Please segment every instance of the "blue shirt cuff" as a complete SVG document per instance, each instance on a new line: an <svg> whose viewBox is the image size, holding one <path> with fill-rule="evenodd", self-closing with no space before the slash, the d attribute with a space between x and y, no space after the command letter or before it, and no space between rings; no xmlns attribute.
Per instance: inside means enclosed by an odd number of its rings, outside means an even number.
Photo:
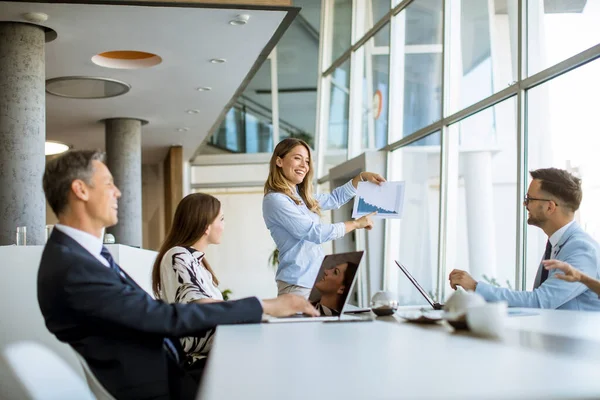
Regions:
<svg viewBox="0 0 600 400"><path fill-rule="evenodd" d="M345 234L346 232L345 223L343 222L338 223L334 224L336 228L337 237L336 239L342 238Z"/></svg>
<svg viewBox="0 0 600 400"><path fill-rule="evenodd" d="M344 187L344 188L346 192L355 196L357 192L356 188L353 186L352 181L351 179L350 181L345 184Z"/></svg>

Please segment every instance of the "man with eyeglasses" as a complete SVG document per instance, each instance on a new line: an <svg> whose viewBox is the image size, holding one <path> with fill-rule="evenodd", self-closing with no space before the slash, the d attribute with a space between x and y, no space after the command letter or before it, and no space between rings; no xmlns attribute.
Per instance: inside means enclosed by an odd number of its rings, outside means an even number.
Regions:
<svg viewBox="0 0 600 400"><path fill-rule="evenodd" d="M600 274L600 245L574 221L574 213L579 207L582 197L581 180L564 170L553 168L530 171L532 180L523 203L529 213L527 222L542 229L549 236L543 260L555 259L569 264L581 273L598 278ZM600 298L582 283L573 284L556 277L557 271L544 268L544 264L540 264L534 284L533 291L517 291L496 287L487 283L474 280L467 272L456 269L449 274L450 286L455 290L459 286L479 293L488 301L507 301L510 307L520 307L600 311Z"/></svg>

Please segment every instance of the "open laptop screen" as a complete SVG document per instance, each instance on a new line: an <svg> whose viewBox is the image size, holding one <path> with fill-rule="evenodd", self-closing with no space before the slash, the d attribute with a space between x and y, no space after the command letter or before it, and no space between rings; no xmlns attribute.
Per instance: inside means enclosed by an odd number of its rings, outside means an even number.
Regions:
<svg viewBox="0 0 600 400"><path fill-rule="evenodd" d="M435 304L436 304L427 293L416 280L408 271L405 266L398 262L398 261L394 261L400 269L417 289L430 305L435 308Z"/></svg>
<svg viewBox="0 0 600 400"><path fill-rule="evenodd" d="M357 252L343 253L328 255L324 258L321 267L309 296L309 301L320 311L322 316L339 316L343 311L357 276L358 267L364 252L360 251Z"/></svg>

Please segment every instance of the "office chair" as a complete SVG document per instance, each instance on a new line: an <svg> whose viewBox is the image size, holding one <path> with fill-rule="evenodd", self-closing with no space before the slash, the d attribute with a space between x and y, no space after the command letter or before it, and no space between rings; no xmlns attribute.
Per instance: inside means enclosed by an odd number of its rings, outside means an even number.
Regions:
<svg viewBox="0 0 600 400"><path fill-rule="evenodd" d="M22 397L29 400L64 400L69 399L96 400L88 386L66 362L45 346L35 342L26 341L9 344L4 350L2 355L17 380L21 385L23 390Z"/></svg>

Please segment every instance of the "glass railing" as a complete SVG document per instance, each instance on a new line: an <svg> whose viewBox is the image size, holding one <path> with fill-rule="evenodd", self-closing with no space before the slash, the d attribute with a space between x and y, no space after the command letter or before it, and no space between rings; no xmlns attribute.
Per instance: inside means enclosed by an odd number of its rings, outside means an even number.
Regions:
<svg viewBox="0 0 600 400"><path fill-rule="evenodd" d="M274 147L273 138L273 128L270 110L256 103L253 108L247 105L238 103L230 109L221 125L208 141L209 144L220 149L228 151L232 153L268 153L272 152ZM300 130L280 119L279 126L279 140L289 137L296 137L305 140L312 146L314 135Z"/></svg>

